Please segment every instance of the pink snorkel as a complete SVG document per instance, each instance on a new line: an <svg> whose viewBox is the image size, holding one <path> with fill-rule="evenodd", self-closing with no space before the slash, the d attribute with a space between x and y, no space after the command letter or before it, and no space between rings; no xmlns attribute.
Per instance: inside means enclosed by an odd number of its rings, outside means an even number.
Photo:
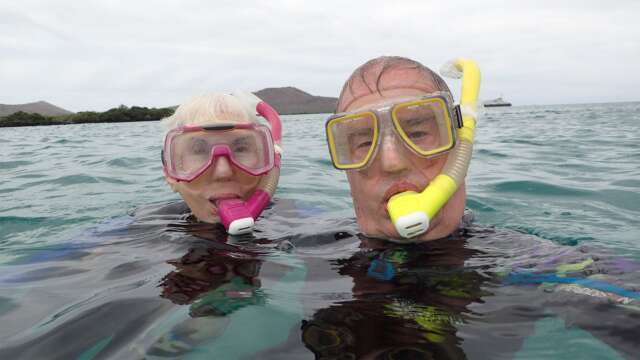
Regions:
<svg viewBox="0 0 640 360"><path fill-rule="evenodd" d="M244 92L232 94L249 105L251 111L258 114L267 119L271 126L271 131L275 147L275 157L274 166L270 172L263 176L258 188L246 202L239 199L228 199L218 200L217 205L220 219L225 228L230 235L240 235L250 233L254 230L255 221L269 203L276 189L279 178L280 170L281 146L281 136L282 128L279 116L276 110L253 94Z"/></svg>

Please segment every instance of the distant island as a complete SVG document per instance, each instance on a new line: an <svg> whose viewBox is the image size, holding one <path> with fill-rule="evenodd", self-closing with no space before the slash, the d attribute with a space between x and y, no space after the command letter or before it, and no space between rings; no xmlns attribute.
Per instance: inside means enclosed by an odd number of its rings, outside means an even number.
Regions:
<svg viewBox="0 0 640 360"><path fill-rule="evenodd" d="M129 122L138 121L151 121L158 120L171 115L175 110L175 108L150 108L134 106L130 107L122 105L120 107L114 108L104 112L99 112L87 111L55 116L45 115L38 113L28 113L24 111L19 111L0 118L0 127L36 126L43 125L65 125L70 124L93 123Z"/></svg>
<svg viewBox="0 0 640 360"><path fill-rule="evenodd" d="M128 122L137 121L156 121L171 115L175 110L176 106L161 108L151 108L136 106L129 107L124 105L102 112L85 111L76 113L66 110L44 101L17 105L8 105L0 104L0 127L32 126L41 125L58 125L88 123ZM312 95L294 87L282 87L280 88L266 88L254 93L259 97L270 104L282 115L299 114L332 113L336 109L337 98L317 96Z"/></svg>
<svg viewBox="0 0 640 360"><path fill-rule="evenodd" d="M72 112L61 108L44 101L39 101L37 102L29 103L17 105L10 105L0 104L0 117L2 117L10 115L20 111L27 113L33 113L42 115L47 116L55 116L68 115L73 114Z"/></svg>
<svg viewBox="0 0 640 360"><path fill-rule="evenodd" d="M294 87L281 87L279 88L266 88L256 92L254 94L271 105L282 115L295 114L307 114L332 113L336 110L337 98L317 96L312 95Z"/></svg>

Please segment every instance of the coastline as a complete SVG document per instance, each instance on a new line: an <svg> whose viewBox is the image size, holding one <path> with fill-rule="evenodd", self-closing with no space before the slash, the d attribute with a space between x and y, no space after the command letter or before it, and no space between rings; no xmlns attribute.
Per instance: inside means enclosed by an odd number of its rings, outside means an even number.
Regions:
<svg viewBox="0 0 640 360"><path fill-rule="evenodd" d="M0 104L0 111L3 107L12 109L15 111L0 117L0 127L38 126L92 123L134 122L141 121L156 121L173 114L177 106L158 108L151 108L136 106L128 107L124 105L102 112L86 111L75 113L66 110L44 101L19 105L6 105ZM258 97L270 104L277 110L280 115L295 115L325 113L333 113L337 103L337 98L312 95L295 87L266 88L255 92Z"/></svg>
<svg viewBox="0 0 640 360"><path fill-rule="evenodd" d="M172 115L175 110L173 107L165 108L150 108L133 106L131 107L122 106L102 112L80 112L73 114L53 116L47 116L36 113L30 113L19 111L8 116L0 117L0 127L48 126L51 125L62 125L92 123L140 122L141 121L157 121L165 117Z"/></svg>

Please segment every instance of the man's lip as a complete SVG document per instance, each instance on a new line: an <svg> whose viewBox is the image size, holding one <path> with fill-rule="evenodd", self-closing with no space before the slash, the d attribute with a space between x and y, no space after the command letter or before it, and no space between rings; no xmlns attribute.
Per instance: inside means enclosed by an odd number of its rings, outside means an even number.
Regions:
<svg viewBox="0 0 640 360"><path fill-rule="evenodd" d="M383 201L384 204L387 204L390 198L394 195L402 192L409 191L413 191L418 192L421 190L415 185L407 181L400 181L393 184L388 188L384 194Z"/></svg>

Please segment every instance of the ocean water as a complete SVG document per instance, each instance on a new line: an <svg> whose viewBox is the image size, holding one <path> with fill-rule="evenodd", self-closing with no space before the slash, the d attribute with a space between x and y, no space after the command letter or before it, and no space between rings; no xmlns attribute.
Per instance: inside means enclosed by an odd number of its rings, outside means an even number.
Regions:
<svg viewBox="0 0 640 360"><path fill-rule="evenodd" d="M467 179L467 207L473 211L475 223L454 239L421 246L400 247L359 237L345 175L331 167L323 131L325 115L283 116L284 155L282 173L275 203L258 222L259 231L250 238L229 238L217 227L193 223L166 210L180 198L165 185L159 157L163 131L157 122L2 128L0 134L0 358L151 358L466 358L622 358L638 350L636 338L640 331L639 280L640 241L640 103L513 107L486 109L479 123L473 160ZM549 276L551 267L558 277L540 281L522 281L520 269L531 269ZM603 293L618 294L606 300Z"/></svg>

